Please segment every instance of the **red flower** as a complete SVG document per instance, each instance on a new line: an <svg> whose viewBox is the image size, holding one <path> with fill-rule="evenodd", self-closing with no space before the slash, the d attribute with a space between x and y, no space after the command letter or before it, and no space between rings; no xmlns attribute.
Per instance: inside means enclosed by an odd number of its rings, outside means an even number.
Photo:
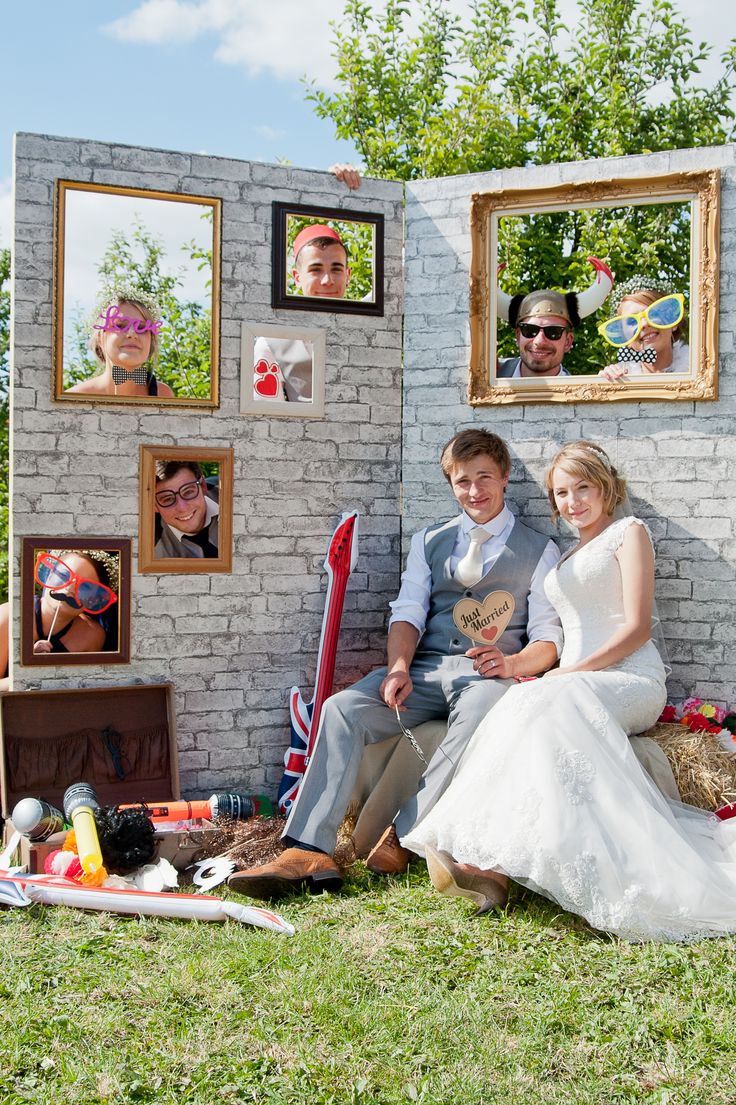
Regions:
<svg viewBox="0 0 736 1105"><path fill-rule="evenodd" d="M713 724L708 718L699 713L695 712L683 716L680 723L687 726L693 732L709 732L716 733L720 732L721 726Z"/></svg>
<svg viewBox="0 0 736 1105"><path fill-rule="evenodd" d="M663 710L658 720L660 723L673 722L677 720L677 714L675 706L671 704L667 704Z"/></svg>

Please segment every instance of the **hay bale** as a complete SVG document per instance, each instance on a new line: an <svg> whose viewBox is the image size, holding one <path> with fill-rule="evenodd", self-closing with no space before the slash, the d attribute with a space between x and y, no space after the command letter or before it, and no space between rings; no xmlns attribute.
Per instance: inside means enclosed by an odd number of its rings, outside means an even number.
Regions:
<svg viewBox="0 0 736 1105"><path fill-rule="evenodd" d="M220 819L217 823L218 833L206 849L206 855L224 855L235 862L239 870L270 862L285 850L281 838L286 822L284 817L277 815L269 818L255 817L243 822ZM347 813L338 833L335 858L340 867L347 867L355 861L351 835L358 812L352 808Z"/></svg>
<svg viewBox="0 0 736 1105"><path fill-rule="evenodd" d="M660 723L641 735L652 738L663 750L673 771L683 802L704 809L712 811L727 803L736 801L736 755L723 749L714 734L703 732L694 733L680 723Z"/></svg>
<svg viewBox="0 0 736 1105"><path fill-rule="evenodd" d="M283 817L276 816L270 818L254 817L244 821L235 821L222 818L217 821L217 834L203 851L202 856L217 856L224 855L235 862L238 869L259 865L270 861L283 851L283 845L280 838L286 821Z"/></svg>
<svg viewBox="0 0 736 1105"><path fill-rule="evenodd" d="M679 723L660 723L641 735L653 739L663 750L673 771L683 802L712 811L727 803L736 801L736 755L723 749L714 735L706 732L694 733ZM207 850L210 855L225 854L234 860L240 869L272 861L284 848L280 838L285 825L284 817L253 818L245 822L217 822L220 833ZM339 831L335 858L341 867L349 866L355 859L351 836L358 812L356 807L350 807Z"/></svg>

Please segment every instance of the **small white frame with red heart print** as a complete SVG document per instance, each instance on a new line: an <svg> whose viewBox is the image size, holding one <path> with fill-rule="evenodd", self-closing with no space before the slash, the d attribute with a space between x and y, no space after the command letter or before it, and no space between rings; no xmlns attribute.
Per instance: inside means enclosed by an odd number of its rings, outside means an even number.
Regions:
<svg viewBox="0 0 736 1105"><path fill-rule="evenodd" d="M268 416L306 418L324 418L325 364L325 331L314 327L296 327L280 324L262 324L244 321L241 332L241 371L240 410L242 414Z"/></svg>

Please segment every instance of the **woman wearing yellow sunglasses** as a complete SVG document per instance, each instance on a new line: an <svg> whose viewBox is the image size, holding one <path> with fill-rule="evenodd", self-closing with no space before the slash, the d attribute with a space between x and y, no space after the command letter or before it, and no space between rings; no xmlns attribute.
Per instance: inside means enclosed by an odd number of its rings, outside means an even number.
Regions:
<svg viewBox="0 0 736 1105"><path fill-rule="evenodd" d="M684 298L670 287L659 285L647 277L637 274L614 289L609 301L615 315L599 325L598 330L610 344L619 350L618 363L608 365L598 373L605 379L613 381L626 377L665 373L687 373L690 369L689 347L683 339L688 331L684 319Z"/></svg>

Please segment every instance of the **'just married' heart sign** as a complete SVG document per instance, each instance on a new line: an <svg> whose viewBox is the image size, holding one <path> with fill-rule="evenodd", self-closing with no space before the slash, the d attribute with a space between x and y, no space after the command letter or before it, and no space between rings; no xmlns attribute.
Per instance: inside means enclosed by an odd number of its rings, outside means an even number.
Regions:
<svg viewBox="0 0 736 1105"><path fill-rule="evenodd" d="M482 603L470 598L464 598L457 602L453 609L453 620L459 630L478 644L495 644L506 628L513 614L515 603L513 595L505 591L493 591Z"/></svg>

